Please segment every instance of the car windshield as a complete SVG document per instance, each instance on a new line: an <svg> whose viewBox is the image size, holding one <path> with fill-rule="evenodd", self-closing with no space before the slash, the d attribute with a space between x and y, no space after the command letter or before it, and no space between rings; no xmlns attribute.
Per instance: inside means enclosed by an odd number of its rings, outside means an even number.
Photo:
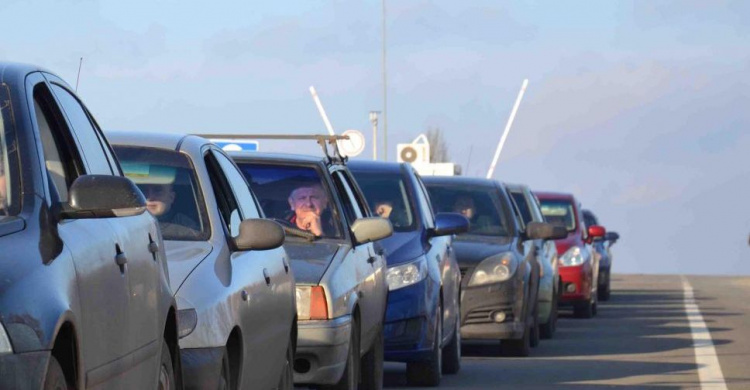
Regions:
<svg viewBox="0 0 750 390"><path fill-rule="evenodd" d="M16 179L18 172L16 167L11 167L10 153L14 138L12 124L13 116L12 116L9 91L7 85L1 83L0 88L0 221L12 215L16 214L16 210L18 201L17 197L18 195Z"/></svg>
<svg viewBox="0 0 750 390"><path fill-rule="evenodd" d="M356 180L364 194L371 209L374 213L381 217L389 219L395 232L406 232L415 230L416 226L413 209L413 203L406 186L403 176L397 173L383 173L359 172L353 171Z"/></svg>
<svg viewBox="0 0 750 390"><path fill-rule="evenodd" d="M502 206L496 190L491 188L475 186L439 185L426 183L431 200L436 212L454 212L462 214L469 219L470 225L468 234L487 236L509 236L505 215L502 211Z"/></svg>
<svg viewBox="0 0 750 390"><path fill-rule="evenodd" d="M178 152L153 148L114 146L115 151L125 175L136 183L147 199L147 208L158 220L164 240L189 241L200 241L208 239L209 227L204 199L198 185L194 169L187 156Z"/></svg>
<svg viewBox="0 0 750 390"><path fill-rule="evenodd" d="M316 168L308 166L278 165L236 161L257 197L266 216L288 226L312 233L316 236L326 238L342 238L342 230L339 215L329 191L319 172Z"/></svg>
<svg viewBox="0 0 750 390"><path fill-rule="evenodd" d="M576 231L576 222L574 216L574 210L571 202L564 200L558 200L540 199L541 207L541 211L545 219L545 221L551 224L564 227L569 231Z"/></svg>

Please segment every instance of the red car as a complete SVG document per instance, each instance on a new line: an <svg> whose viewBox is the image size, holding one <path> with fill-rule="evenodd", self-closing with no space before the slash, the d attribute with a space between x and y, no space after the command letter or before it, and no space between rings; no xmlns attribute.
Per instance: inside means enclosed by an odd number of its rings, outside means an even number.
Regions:
<svg viewBox="0 0 750 390"><path fill-rule="evenodd" d="M581 318L590 318L597 313L597 284L599 261L591 245L595 237L603 237L606 232L604 228L597 225L585 227L580 204L572 194L534 192L541 204L542 213L548 223L565 227L568 232L567 238L556 240L557 250L559 254L559 272L562 279L562 293L560 297L560 305L573 305L575 316Z"/></svg>

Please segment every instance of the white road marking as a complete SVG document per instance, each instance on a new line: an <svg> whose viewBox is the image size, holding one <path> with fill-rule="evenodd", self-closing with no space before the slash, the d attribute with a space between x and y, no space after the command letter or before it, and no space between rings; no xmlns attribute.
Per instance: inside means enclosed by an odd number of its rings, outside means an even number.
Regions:
<svg viewBox="0 0 750 390"><path fill-rule="evenodd" d="M702 389L727 389L723 374L709 330L701 314L694 297L694 292L692 287L686 278L682 275L682 281L684 293L684 304L687 317L691 330L693 340L693 344L697 369Z"/></svg>

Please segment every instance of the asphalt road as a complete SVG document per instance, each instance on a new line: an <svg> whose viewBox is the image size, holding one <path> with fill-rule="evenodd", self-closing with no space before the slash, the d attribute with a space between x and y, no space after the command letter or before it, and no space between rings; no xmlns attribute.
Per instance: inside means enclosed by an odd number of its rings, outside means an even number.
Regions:
<svg viewBox="0 0 750 390"><path fill-rule="evenodd" d="M696 332L693 310L686 311L683 278L679 276L649 275L617 275L613 277L613 292L611 301L600 303L599 315L592 319L574 319L571 312L564 312L553 340L543 340L529 358L508 358L498 356L498 343L463 343L462 370L456 375L443 377L441 389L521 388L604 388L619 387L648 388L702 388L695 351L705 360L706 349L694 347L693 333L702 334L699 327ZM689 276L685 278L693 288L695 301L711 336L723 379L729 389L750 389L750 278ZM387 388L405 388L405 365L388 363L386 367L385 384ZM704 378L704 386L722 384L718 382L706 383Z"/></svg>

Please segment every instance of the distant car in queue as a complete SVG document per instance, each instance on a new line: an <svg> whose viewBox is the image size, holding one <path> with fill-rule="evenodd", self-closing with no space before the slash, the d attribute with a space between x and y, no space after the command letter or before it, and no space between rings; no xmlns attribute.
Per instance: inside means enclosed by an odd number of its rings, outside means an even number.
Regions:
<svg viewBox="0 0 750 390"><path fill-rule="evenodd" d="M383 379L383 334L387 293L385 258L373 243L392 235L392 227L388 220L373 216L356 182L342 160L337 158L246 152L234 152L230 154L236 161L259 200L265 214L283 225L287 233L287 239L284 246L289 254L297 283L298 344L294 370L294 382L326 389L355 389L359 386L370 389L382 388Z"/></svg>
<svg viewBox="0 0 750 390"><path fill-rule="evenodd" d="M534 192L541 204L541 209L546 221L554 225L564 227L568 232L567 237L556 240L556 244L559 257L560 274L563 281L563 293L560 300L560 304L573 306L575 316L582 318L590 318L597 314L597 298L598 259L591 244L595 237L604 237L605 231L603 227L595 225L587 227L583 219L580 204L572 194L544 192Z"/></svg>
<svg viewBox="0 0 750 390"><path fill-rule="evenodd" d="M385 360L407 363L407 384L414 386L436 386L440 384L441 373L454 374L460 369L460 317L459 306L460 272L452 246L453 235L468 230L468 220L459 214L451 213L433 213L428 194L419 177L410 164L364 161L351 161L347 164L363 192L372 210L379 215L390 220L394 230L394 235L379 242L385 253L388 266L387 277L389 290L385 329Z"/></svg>
<svg viewBox="0 0 750 390"><path fill-rule="evenodd" d="M562 283L559 273L557 248L553 240L540 240L534 242L542 267L539 291L539 324L541 337L547 339L552 337L555 331L558 315L558 301L561 293ZM524 230L530 222L545 222L538 201L527 185L507 184L506 186L518 212L518 216Z"/></svg>
<svg viewBox="0 0 750 390"><path fill-rule="evenodd" d="M139 186L146 197L149 210L158 220L164 238L171 282L178 308L179 341L184 370L185 387L189 389L293 388L292 368L296 334L295 284L286 253L281 247L285 233L276 222L265 219L244 178L230 158L205 138L175 134L141 133L109 133L125 174Z"/></svg>
<svg viewBox="0 0 750 390"><path fill-rule="evenodd" d="M511 201L502 183L492 180L461 177L424 177L433 204L438 212L459 212L470 220L469 231L458 236L454 243L457 258L463 276L461 296L461 333L463 339L488 339L501 340L502 352L514 356L529 356L532 337L538 337L537 313L538 307L537 303L540 269L532 240L553 237L553 228L545 223L531 222L523 232L514 214Z"/></svg>
<svg viewBox="0 0 750 390"><path fill-rule="evenodd" d="M611 293L611 284L610 280L613 257L612 259L611 247L617 240L620 236L615 232L607 231L604 237L600 237L594 238L592 245L595 251L599 256L598 279L597 287L598 299L602 301L609 301ZM583 209L582 211L584 220L587 226L600 225L596 216L591 210Z"/></svg>

